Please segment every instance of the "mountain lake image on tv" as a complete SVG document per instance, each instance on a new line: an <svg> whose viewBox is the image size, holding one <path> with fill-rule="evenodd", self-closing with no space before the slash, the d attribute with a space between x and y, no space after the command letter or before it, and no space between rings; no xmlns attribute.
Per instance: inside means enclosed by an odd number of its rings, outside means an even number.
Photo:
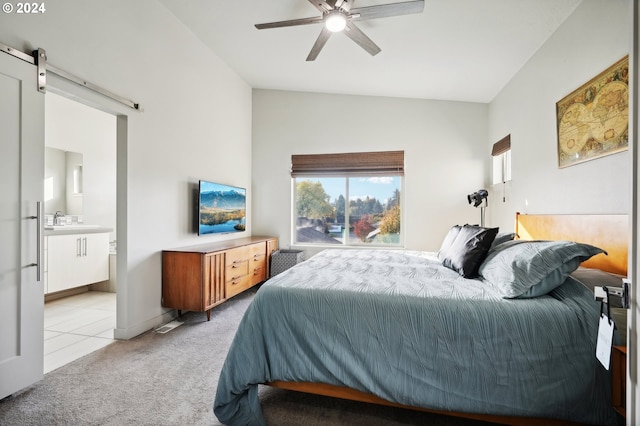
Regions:
<svg viewBox="0 0 640 426"><path fill-rule="evenodd" d="M199 180L199 215L198 234L226 233L241 232L245 230L246 222L246 189Z"/></svg>

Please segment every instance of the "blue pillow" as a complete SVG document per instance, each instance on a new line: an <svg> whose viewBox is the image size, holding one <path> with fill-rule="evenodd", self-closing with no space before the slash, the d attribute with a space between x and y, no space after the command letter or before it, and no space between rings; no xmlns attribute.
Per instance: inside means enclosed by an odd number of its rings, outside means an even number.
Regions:
<svg viewBox="0 0 640 426"><path fill-rule="evenodd" d="M516 235L515 233L498 233L495 238L491 245L490 250L492 250L496 248L496 246L505 242L510 241L514 239Z"/></svg>
<svg viewBox="0 0 640 426"><path fill-rule="evenodd" d="M489 253L484 261L480 266L478 271L481 278L500 292L504 298L532 298L546 294L563 283L568 275L577 269L582 262L597 254L606 252L598 247L569 241L531 241L515 240L500 244L496 249Z"/></svg>

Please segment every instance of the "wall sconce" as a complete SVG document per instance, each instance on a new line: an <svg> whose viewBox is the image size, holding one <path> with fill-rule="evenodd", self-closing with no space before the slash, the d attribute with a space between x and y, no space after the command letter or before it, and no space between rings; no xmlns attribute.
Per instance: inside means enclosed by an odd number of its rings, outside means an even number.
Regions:
<svg viewBox="0 0 640 426"><path fill-rule="evenodd" d="M484 227L485 225L485 209L488 205L488 191L484 190L485 189L481 189L471 194L467 195L467 199L469 204L473 204L474 208L480 206L481 210L481 226Z"/></svg>

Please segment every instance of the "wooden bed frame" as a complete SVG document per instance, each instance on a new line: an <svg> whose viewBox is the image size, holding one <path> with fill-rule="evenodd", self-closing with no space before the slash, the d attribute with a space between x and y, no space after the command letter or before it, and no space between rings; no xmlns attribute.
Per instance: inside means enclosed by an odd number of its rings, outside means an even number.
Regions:
<svg viewBox="0 0 640 426"><path fill-rule="evenodd" d="M628 248L631 243L628 215L624 214L596 215L529 215L517 213L516 218L515 231L519 238L529 240L567 240L590 244L598 247L606 251L608 255L600 254L595 256L583 263L583 266L613 273L620 275L627 276L628 258Z"/></svg>
<svg viewBox="0 0 640 426"><path fill-rule="evenodd" d="M623 214L605 215L529 215L516 213L515 231L518 238L529 240L567 240L590 244L602 248L609 255L599 254L582 264L586 267L598 269L626 276L628 260L628 247L630 243L628 216ZM578 425L572 422L554 419L491 415L445 411L408 406L387 401L374 395L349 388L320 383L275 381L265 384L273 387L344 399L428 412L445 415L484 421L500 424L529 426L540 425L558 426L563 425Z"/></svg>

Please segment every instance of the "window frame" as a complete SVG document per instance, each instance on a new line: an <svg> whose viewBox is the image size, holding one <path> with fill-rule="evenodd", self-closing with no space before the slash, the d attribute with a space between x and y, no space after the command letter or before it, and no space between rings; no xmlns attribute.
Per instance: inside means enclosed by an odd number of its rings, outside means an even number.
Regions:
<svg viewBox="0 0 640 426"><path fill-rule="evenodd" d="M509 134L497 142L493 145L491 154L492 156L492 185L503 183L503 184L511 180L511 168L512 164L511 159L511 145L510 134Z"/></svg>
<svg viewBox="0 0 640 426"><path fill-rule="evenodd" d="M511 150L508 150L503 153L497 156L492 157L493 162L492 165L493 168L492 173L492 184L494 185L511 181Z"/></svg>
<svg viewBox="0 0 640 426"><path fill-rule="evenodd" d="M322 248L393 249L404 249L406 229L404 194L405 189L404 168L404 151L391 151L389 152L376 152L333 154L324 154L297 156L292 155L291 183L291 246ZM298 221L297 212L297 189L298 179L311 180L320 180L324 178L337 178L344 179L345 215L345 227L349 230L350 208L350 178L371 178L374 177L399 177L399 185L393 188L400 191L399 203L400 213L400 230L397 243L358 243L357 240L351 239L348 232L345 239L337 244L306 242L299 242L297 228Z"/></svg>

